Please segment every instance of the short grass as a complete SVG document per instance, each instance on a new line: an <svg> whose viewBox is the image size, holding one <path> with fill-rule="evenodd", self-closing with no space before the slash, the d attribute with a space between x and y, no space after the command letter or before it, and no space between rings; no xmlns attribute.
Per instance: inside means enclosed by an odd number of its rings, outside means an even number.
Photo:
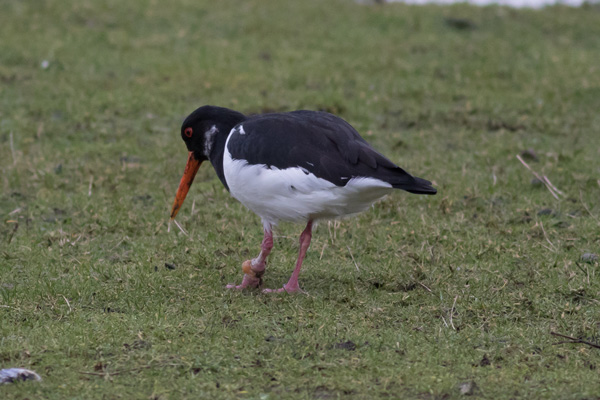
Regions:
<svg viewBox="0 0 600 400"><path fill-rule="evenodd" d="M0 8L0 368L23 366L39 372L44 381L2 386L2 399L160 399L203 398L276 399L459 398L464 393L483 398L595 398L600 395L600 350L585 344L571 344L551 335L551 331L595 342L600 334L600 269L597 261L580 259L584 253L600 253L600 9L593 6L518 11L500 7L372 5L343 1L108 1L4 0ZM308 295L269 295L226 291L224 285L241 280L241 262L257 253L262 235L260 221L227 194L208 165L204 165L178 218L190 236L167 230L167 218L187 155L178 130L185 115L202 104L224 105L248 113L305 108L331 111L350 121L374 146L414 174L433 180L440 193L435 198L396 193L356 218L318 226L300 281ZM282 225L266 275L266 287L279 287L287 280L294 263L300 226ZM557 201L514 156L523 152L523 159L564 193Z"/></svg>

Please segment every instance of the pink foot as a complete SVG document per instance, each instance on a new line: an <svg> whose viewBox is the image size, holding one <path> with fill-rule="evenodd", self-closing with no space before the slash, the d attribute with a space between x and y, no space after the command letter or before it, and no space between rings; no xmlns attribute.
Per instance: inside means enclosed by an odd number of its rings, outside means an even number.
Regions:
<svg viewBox="0 0 600 400"><path fill-rule="evenodd" d="M260 286L261 282L261 280L257 278L253 278L248 276L249 275L245 275L241 284L239 285L231 284L227 284L225 288L230 289L242 290L248 288L256 288Z"/></svg>
<svg viewBox="0 0 600 400"><path fill-rule="evenodd" d="M247 260L242 264L242 268L244 275L241 285L230 284L226 285L226 289L231 289L242 290L248 288L257 288L263 283L261 278L264 273L265 268L265 264L259 265L252 265L252 260Z"/></svg>
<svg viewBox="0 0 600 400"><path fill-rule="evenodd" d="M300 286L288 286L287 284L282 287L283 288L275 289L265 289L261 292L266 293L279 293L286 292L291 294L292 293L301 293L305 294L307 293L298 287Z"/></svg>

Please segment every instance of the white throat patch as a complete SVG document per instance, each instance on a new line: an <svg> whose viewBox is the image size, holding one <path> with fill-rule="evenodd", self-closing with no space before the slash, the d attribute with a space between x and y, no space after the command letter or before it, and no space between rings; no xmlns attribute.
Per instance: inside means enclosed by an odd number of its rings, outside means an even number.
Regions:
<svg viewBox="0 0 600 400"><path fill-rule="evenodd" d="M210 154L213 146L214 141L214 137L218 132L216 125L214 125L209 129L211 130L206 131L204 135L204 155L208 158L210 158Z"/></svg>

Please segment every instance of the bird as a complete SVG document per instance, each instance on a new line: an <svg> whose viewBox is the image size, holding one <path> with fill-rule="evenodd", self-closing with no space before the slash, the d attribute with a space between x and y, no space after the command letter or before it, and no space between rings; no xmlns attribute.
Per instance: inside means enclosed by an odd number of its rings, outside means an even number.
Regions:
<svg viewBox="0 0 600 400"><path fill-rule="evenodd" d="M398 188L413 194L434 195L437 191L428 180L411 175L370 146L350 124L338 116L322 111L300 110L296 111L248 115L223 107L204 105L192 112L182 123L181 136L188 150L188 158L172 207L170 217L173 222L181 207L200 166L205 160L211 163L218 178L231 195L261 218L264 235L258 256L242 263L243 278L240 284L228 284L226 288L242 290L261 287L268 257L273 247L273 229L281 221L302 222L306 224L299 238L299 253L290 280L279 289L264 289L263 292L302 292L298 282L300 270L311 241L313 226L318 222L357 214L367 209L375 202Z"/></svg>

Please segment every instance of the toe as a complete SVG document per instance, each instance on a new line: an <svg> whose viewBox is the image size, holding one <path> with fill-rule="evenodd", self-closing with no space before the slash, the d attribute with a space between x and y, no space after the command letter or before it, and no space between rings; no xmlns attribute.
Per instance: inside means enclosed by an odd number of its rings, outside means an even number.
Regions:
<svg viewBox="0 0 600 400"><path fill-rule="evenodd" d="M284 285L284 287L277 289L265 289L261 292L266 293L281 293L286 292L291 294L298 293L306 294L306 292L301 289L298 286L294 287L287 287L287 285Z"/></svg>
<svg viewBox="0 0 600 400"><path fill-rule="evenodd" d="M278 289L265 289L261 292L266 293L280 293L284 291L283 287Z"/></svg>

